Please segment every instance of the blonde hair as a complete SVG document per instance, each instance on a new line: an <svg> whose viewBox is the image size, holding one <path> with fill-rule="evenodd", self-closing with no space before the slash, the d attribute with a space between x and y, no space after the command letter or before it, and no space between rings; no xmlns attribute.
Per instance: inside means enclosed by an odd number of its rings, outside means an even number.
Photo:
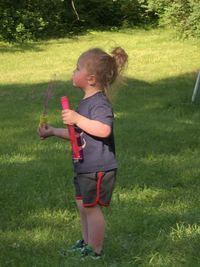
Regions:
<svg viewBox="0 0 200 267"><path fill-rule="evenodd" d="M106 91L116 80L121 73L128 61L128 56L126 52L121 47L117 47L112 50L111 54L106 53L106 52L99 48L93 48L88 50L81 55L79 59L81 62L81 60L86 61L83 63L89 73L95 75L96 79L96 80L100 85L102 89L102 91L106 92Z"/></svg>

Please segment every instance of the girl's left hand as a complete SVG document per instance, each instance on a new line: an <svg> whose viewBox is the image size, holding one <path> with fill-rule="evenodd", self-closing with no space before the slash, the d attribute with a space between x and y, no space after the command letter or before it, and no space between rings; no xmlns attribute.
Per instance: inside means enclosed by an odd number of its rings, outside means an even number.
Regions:
<svg viewBox="0 0 200 267"><path fill-rule="evenodd" d="M54 135L54 127L51 126L47 124L44 124L40 126L37 130L38 136L39 134L40 139L44 139L50 137Z"/></svg>
<svg viewBox="0 0 200 267"><path fill-rule="evenodd" d="M78 113L73 110L67 109L68 110L63 110L62 113L62 119L64 124L73 125L73 124L77 124L78 122L78 120L80 116Z"/></svg>

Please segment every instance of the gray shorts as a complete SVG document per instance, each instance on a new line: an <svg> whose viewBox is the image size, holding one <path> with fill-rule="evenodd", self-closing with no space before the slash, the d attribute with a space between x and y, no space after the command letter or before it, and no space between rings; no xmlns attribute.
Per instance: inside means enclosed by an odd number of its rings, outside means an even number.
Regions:
<svg viewBox="0 0 200 267"><path fill-rule="evenodd" d="M109 204L111 200L112 194L114 187L116 178L116 174L117 170L115 169L116 170L111 170L109 171L92 173L78 174L74 177L74 181L76 197L77 200L82 200L83 202L83 206L86 207L91 207L96 205L105 206L109 206Z"/></svg>

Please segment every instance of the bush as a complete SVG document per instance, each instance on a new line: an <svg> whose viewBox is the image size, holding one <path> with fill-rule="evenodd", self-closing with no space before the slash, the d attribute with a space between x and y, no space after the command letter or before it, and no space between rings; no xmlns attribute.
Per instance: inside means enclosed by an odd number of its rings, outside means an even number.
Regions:
<svg viewBox="0 0 200 267"><path fill-rule="evenodd" d="M13 41L21 42L29 40L35 40L44 38L61 37L67 34L79 33L83 30L100 27L122 27L143 26L155 24L159 19L159 24L176 28L179 35L183 37L200 36L200 0L86 0L74 0L75 5L80 18L80 20L78 20L71 4L71 0L22 0L16 1L8 0L4 0L0 7L0 37L4 40L12 42Z"/></svg>
<svg viewBox="0 0 200 267"><path fill-rule="evenodd" d="M87 28L108 27L118 27L140 25L144 25L151 22L154 18L153 13L147 9L147 0L90 0L86 1L82 0L74 0L75 5L80 18L79 22L71 5L71 0L27 0L29 1L22 0L16 1L8 0L4 0L3 4L1 4L0 15L0 35L2 39L9 41L17 41L36 40L40 38L53 37L61 37L68 33L77 33Z"/></svg>
<svg viewBox="0 0 200 267"><path fill-rule="evenodd" d="M174 27L179 35L179 36L184 37L200 37L200 1L198 0L165 0L167 1L161 0L149 0L148 3L148 9L151 11L156 13L159 17L159 21L160 25Z"/></svg>
<svg viewBox="0 0 200 267"><path fill-rule="evenodd" d="M11 0L6 0L2 6L1 4L0 13L0 34L2 39L11 42L15 41L22 42L26 40L36 40L39 38L60 36L65 33L69 30L72 13L70 9L64 1L60 0L45 0L41 1L37 0L33 1L17 1L13 3Z"/></svg>

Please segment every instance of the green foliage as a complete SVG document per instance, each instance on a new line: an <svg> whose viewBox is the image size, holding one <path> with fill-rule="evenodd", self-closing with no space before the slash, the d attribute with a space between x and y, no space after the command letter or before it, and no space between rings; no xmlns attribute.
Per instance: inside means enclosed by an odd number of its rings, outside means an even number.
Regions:
<svg viewBox="0 0 200 267"><path fill-rule="evenodd" d="M26 1L25 0L12 4L7 1L1 6L0 11L0 24L1 26L0 31L0 35L3 40L12 41L22 42L26 40L37 40L38 38L51 37L61 36L67 32L71 27L72 13L70 10L71 6L67 5L67 1L58 0L38 1L40 0L30 1L32 0Z"/></svg>
<svg viewBox="0 0 200 267"><path fill-rule="evenodd" d="M160 20L160 25L170 26L175 28L180 37L186 37L200 37L200 1L198 0L165 0L167 1L161 0L149 0L148 3L149 10L154 11L159 16Z"/></svg>
<svg viewBox="0 0 200 267"><path fill-rule="evenodd" d="M120 27L124 25L131 26L139 25L143 25L147 23L151 23L154 18L153 13L147 10L147 0L101 0L103 1L97 0L87 0L89 1L76 0L75 2L79 14L82 20L90 27L109 26L113 26Z"/></svg>
<svg viewBox="0 0 200 267"><path fill-rule="evenodd" d="M80 20L78 20L71 4L71 0L45 0L41 1L37 0L31 0L27 1L23 0L17 2L13 4L11 0L7 0L1 5L0 14L0 35L3 40L21 42L27 40L35 40L48 37L61 37L67 34L79 33L83 30L100 27L124 27L138 25L143 25L151 22L154 17L152 16L152 12L147 10L147 0L87 0L89 1L78 0L74 1Z"/></svg>
<svg viewBox="0 0 200 267"><path fill-rule="evenodd" d="M100 0L90 0L86 1L80 0L74 0L75 7L78 13L80 19L77 18L75 11L72 6L71 0L27 0L22 0L14 2L10 0L5 0L0 7L0 38L10 42L21 42L29 40L36 40L44 38L59 37L81 33L90 29L103 28L124 28L138 26L145 27L149 25L157 25L159 20L160 25L169 26L175 28L180 37L200 37L200 0Z"/></svg>

